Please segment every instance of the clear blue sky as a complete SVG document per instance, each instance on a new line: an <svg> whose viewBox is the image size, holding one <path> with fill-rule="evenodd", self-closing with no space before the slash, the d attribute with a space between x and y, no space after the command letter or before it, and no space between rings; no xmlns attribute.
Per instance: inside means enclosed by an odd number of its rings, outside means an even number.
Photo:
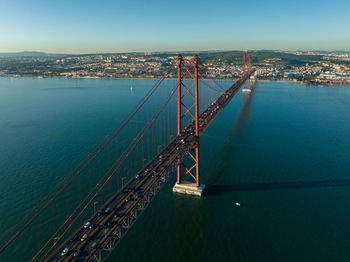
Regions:
<svg viewBox="0 0 350 262"><path fill-rule="evenodd" d="M100 52L186 50L235 50L258 49L303 50L343 50L350 51L350 0L296 0L292 1L276 0L224 1L220 0L177 0L173 1L161 0L93 0L0 0L0 52L10 52L27 50L63 53L81 53Z"/></svg>

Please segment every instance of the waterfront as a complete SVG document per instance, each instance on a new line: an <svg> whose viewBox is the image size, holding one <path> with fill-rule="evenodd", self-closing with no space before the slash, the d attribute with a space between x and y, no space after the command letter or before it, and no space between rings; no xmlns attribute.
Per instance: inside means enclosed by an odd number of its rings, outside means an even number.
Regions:
<svg viewBox="0 0 350 262"><path fill-rule="evenodd" d="M347 261L350 257L348 238L350 228L348 224L350 195L348 171L350 166L349 109L350 88L346 87L306 87L298 83L259 82L250 99L238 94L201 139L202 181L207 184L207 192L201 200L175 195L171 192L174 178L167 184L121 243L109 261L186 261ZM141 97L142 89L151 85L152 80L109 80L19 79L2 78L0 82L0 128L1 180L0 191L2 223L0 229L1 234L18 215L22 214L59 179L61 175L70 170L127 112L127 104L136 101ZM35 180L43 184L42 188L31 188ZM235 206L233 202L241 202L241 207ZM134 87L135 92L130 92L130 86ZM46 173L54 168L54 173Z"/></svg>

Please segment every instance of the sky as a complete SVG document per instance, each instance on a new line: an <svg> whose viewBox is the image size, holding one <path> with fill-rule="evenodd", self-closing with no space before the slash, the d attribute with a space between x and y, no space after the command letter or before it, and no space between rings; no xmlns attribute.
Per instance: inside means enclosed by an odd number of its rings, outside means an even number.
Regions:
<svg viewBox="0 0 350 262"><path fill-rule="evenodd" d="M286 50L341 50L350 51L350 0L296 0L290 1L278 0L233 0L229 1L219 0L178 0L174 1L162 0L52 0L0 0L0 52L37 51L52 53L72 53L77 54L90 53L142 51L192 51L215 50L259 50L263 49Z"/></svg>

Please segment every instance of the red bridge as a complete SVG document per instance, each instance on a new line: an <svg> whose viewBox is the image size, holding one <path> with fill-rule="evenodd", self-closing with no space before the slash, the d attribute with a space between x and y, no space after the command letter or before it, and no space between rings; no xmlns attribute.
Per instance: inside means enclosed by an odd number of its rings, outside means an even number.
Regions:
<svg viewBox="0 0 350 262"><path fill-rule="evenodd" d="M180 55L164 76L154 85L134 108L106 138L69 174L0 239L0 257L3 262L9 257L23 261L102 261L107 258L163 185L176 170L177 181L172 191L176 192L201 196L205 187L200 181L200 147L199 138L207 129L244 84L248 81L250 90L250 80L255 70L251 68L249 55L244 54L244 65L240 79L224 90L217 82L213 86L206 80L200 80L201 73L206 69L201 63L197 55L192 58L184 58ZM219 94L214 101L199 102L199 87L200 83ZM172 88L160 88L174 69L177 73L177 81L169 81L165 84L176 83ZM37 251L27 247L26 241L37 242ZM71 195L77 195L77 201L72 201ZM159 93L166 98L162 100L158 98ZM173 123L172 119L177 119L177 124ZM176 118L170 117L176 114Z"/></svg>

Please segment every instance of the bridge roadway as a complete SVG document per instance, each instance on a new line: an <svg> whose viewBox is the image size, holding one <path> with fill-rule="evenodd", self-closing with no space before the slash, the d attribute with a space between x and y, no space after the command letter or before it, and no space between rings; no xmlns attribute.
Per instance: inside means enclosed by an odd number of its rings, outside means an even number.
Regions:
<svg viewBox="0 0 350 262"><path fill-rule="evenodd" d="M83 224L67 241L57 247L44 261L101 261L105 260L129 229L176 168L178 160L182 161L186 156L186 152L194 150L195 139L194 134L195 131L194 122L184 129L182 135L176 137L141 170L131 179L113 196L104 204L102 208L89 219L89 222L95 226L91 229L85 228ZM253 69L250 74L245 75L227 90L200 115L200 135L202 135L238 91L242 85L254 71ZM61 256L61 251L68 246L69 250L67 256ZM74 257L74 251L80 250L79 256ZM87 234L87 239L81 242L81 239L84 234ZM111 209L108 213L104 212L107 207ZM92 248L91 245L96 242L96 247Z"/></svg>

